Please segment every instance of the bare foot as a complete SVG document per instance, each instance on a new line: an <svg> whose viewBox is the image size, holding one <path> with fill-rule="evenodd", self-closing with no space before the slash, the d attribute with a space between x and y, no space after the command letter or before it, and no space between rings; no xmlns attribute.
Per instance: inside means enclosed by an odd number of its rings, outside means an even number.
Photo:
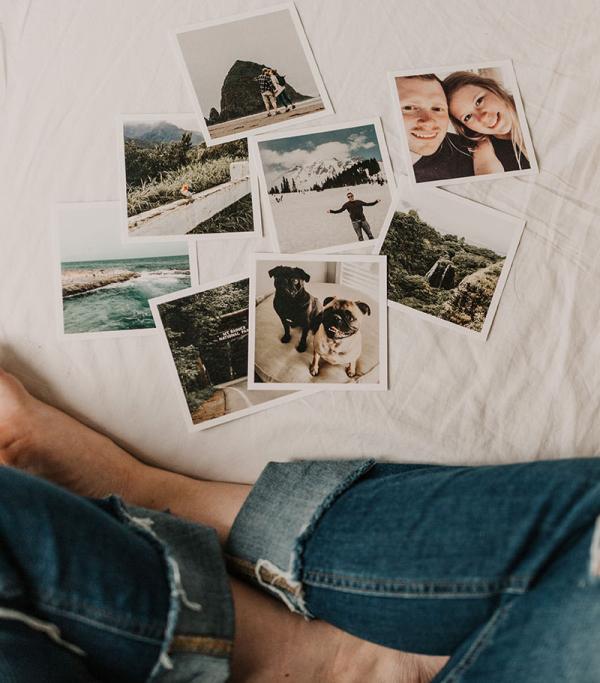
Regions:
<svg viewBox="0 0 600 683"><path fill-rule="evenodd" d="M236 683L279 683L285 680L296 683L429 683L447 661L447 657L429 657L402 652L364 641L322 621L306 621L301 616L293 614L277 601L232 578L231 585L234 599L236 619L231 682Z"/></svg>
<svg viewBox="0 0 600 683"><path fill-rule="evenodd" d="M143 507L161 510L169 509L174 514L215 528L222 543L226 541L231 525L251 488L249 485L198 480L144 464L106 437L63 412L34 398L16 378L0 369L0 464L12 466L44 478L81 495L92 497L103 497L115 492L130 503Z"/></svg>
<svg viewBox="0 0 600 683"><path fill-rule="evenodd" d="M143 465L109 439L64 413L34 398L15 377L0 369L0 464L16 467L35 475L40 476L82 495L100 497L112 492L125 496L131 479Z"/></svg>

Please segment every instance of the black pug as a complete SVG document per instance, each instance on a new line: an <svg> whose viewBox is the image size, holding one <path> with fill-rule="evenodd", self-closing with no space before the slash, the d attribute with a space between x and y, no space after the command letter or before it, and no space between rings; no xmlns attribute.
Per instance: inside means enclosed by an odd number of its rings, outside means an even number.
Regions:
<svg viewBox="0 0 600 683"><path fill-rule="evenodd" d="M273 307L280 318L284 329L284 334L281 338L281 343L288 343L291 338L290 331L292 327L300 327L302 331L300 342L296 348L298 352L303 352L307 349L306 339L309 331L316 332L320 319L321 307L318 299L310 294L304 287L304 283L310 281L310 275L299 267L277 266L268 271L269 276L274 278L275 294L273 301Z"/></svg>

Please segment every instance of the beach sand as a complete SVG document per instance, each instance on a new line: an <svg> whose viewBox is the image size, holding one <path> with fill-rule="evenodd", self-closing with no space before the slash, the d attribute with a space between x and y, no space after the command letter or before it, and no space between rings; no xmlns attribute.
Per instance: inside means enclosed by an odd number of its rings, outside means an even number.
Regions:
<svg viewBox="0 0 600 683"><path fill-rule="evenodd" d="M123 269L114 268L112 269L95 268L97 269L63 269L61 273L62 292L63 296L73 295L100 288L110 284L126 281L136 277L140 277L140 273Z"/></svg>
<svg viewBox="0 0 600 683"><path fill-rule="evenodd" d="M207 126L212 140L218 140L218 138L243 132L259 127L267 126L272 123L278 123L291 119L297 118L320 111L324 110L324 106L321 98L315 98L296 103L296 109L267 117L266 111L222 123Z"/></svg>

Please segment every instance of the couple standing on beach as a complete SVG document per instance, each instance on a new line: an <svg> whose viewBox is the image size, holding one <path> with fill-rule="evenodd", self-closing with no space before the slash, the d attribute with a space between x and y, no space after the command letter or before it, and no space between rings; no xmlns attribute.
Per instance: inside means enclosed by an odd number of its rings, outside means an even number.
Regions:
<svg viewBox="0 0 600 683"><path fill-rule="evenodd" d="M285 112L296 108L286 90L286 83L285 76L278 73L276 69L263 67L261 74L257 78L258 84L268 117L279 114L278 107L283 107Z"/></svg>

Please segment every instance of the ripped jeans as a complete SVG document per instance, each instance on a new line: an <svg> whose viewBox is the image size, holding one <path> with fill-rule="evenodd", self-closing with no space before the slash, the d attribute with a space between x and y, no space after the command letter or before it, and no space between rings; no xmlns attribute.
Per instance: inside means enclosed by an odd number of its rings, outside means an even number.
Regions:
<svg viewBox="0 0 600 683"><path fill-rule="evenodd" d="M233 525L227 547L228 565L306 617L324 619L357 636L393 648L431 655L453 655L434 683L597 683L600 679L600 469L599 458L486 467L452 467L343 461L272 463L265 468ZM214 531L158 512L125 507L116 497L98 501L86 500L21 472L1 467L0 482L0 681L47 683L226 681L233 636L233 612L223 560Z"/></svg>
<svg viewBox="0 0 600 683"><path fill-rule="evenodd" d="M481 467L452 467L421 465L377 464L350 475L311 517L305 516L289 544L279 526L287 508L305 506L299 482L312 478L316 487L324 473L312 463L269 464L234 524L229 543L230 567L248 574L305 617L323 619L361 638L395 649L431 655L453 655L434 681L440 683L598 683L600 679L600 483L600 458ZM262 538L274 532L285 538L278 548L271 541L245 540L255 527L257 511L262 515ZM262 543L258 555L250 549Z"/></svg>
<svg viewBox="0 0 600 683"><path fill-rule="evenodd" d="M200 681L219 682L227 680L233 633L233 607L225 567L215 531L163 513L126 506L117 497L95 500L82 498L38 478L7 467L0 467L0 681L9 683L118 683Z"/></svg>

